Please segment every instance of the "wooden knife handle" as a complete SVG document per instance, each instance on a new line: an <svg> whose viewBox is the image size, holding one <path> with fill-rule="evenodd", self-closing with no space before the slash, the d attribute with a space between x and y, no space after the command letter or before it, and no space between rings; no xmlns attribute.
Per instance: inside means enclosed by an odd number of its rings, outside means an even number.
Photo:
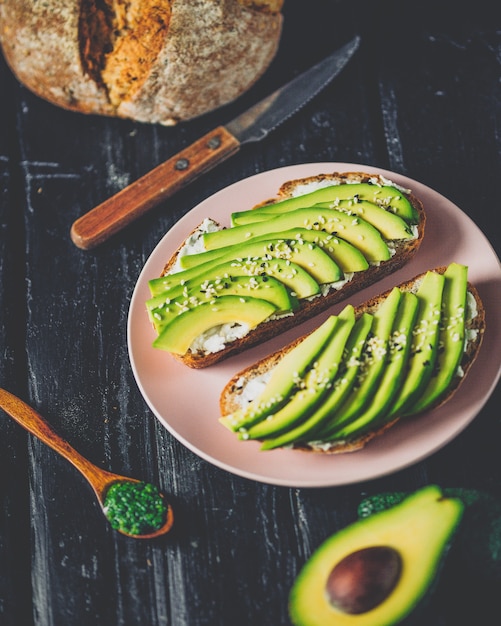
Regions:
<svg viewBox="0 0 501 626"><path fill-rule="evenodd" d="M76 220L71 227L71 238L75 245L83 249L90 249L100 244L165 199L169 197L207 171L238 151L240 143L225 127L220 126L205 135L116 194L94 208Z"/></svg>

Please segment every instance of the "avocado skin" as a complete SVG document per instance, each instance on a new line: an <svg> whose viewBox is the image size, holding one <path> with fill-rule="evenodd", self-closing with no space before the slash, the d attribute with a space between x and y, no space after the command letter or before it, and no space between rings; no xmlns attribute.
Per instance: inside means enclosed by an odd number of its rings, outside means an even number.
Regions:
<svg viewBox="0 0 501 626"><path fill-rule="evenodd" d="M392 331L388 355L389 363L384 372L377 388L369 404L355 420L333 438L353 437L358 436L371 429L379 427L385 423L384 417L387 409L391 404L393 398L400 387L409 355L411 341L410 337L412 332L417 311L418 300L416 295L408 292L403 292ZM406 338L404 344L400 341L402 337Z"/></svg>
<svg viewBox="0 0 501 626"><path fill-rule="evenodd" d="M220 418L220 423L231 430L242 432L281 408L297 385L297 379L303 377L330 338L336 327L337 321L336 316L330 316L327 320L300 343L296 350L288 352L273 371L272 375L263 392L253 401L246 406L230 415Z"/></svg>
<svg viewBox="0 0 501 626"><path fill-rule="evenodd" d="M263 450L268 450L290 444L301 438L306 433L312 432L322 420L325 414L314 408L312 414L294 427L277 436L271 436L264 441L261 448ZM342 346L345 349L351 333L356 322L353 307L349 305L338 315L338 323L336 326L334 336L330 338L330 345L329 350L333 350L333 344L335 344L334 351ZM321 404L323 409L328 402L328 399ZM335 363L336 373L339 367L339 363ZM323 354L325 358L326 353L324 350Z"/></svg>
<svg viewBox="0 0 501 626"><path fill-rule="evenodd" d="M444 496L456 498L464 503L464 513L438 584L432 598L425 608L425 615L420 615L423 624L435 625L436 616L444 612L444 606L447 613L447 623L491 625L494 616L499 614L499 589L501 582L501 499L489 493L471 488L453 487L446 487L442 489ZM357 510L359 518L366 518L397 505L410 494L398 490L397 492L383 492L366 497L360 503Z"/></svg>
<svg viewBox="0 0 501 626"><path fill-rule="evenodd" d="M364 200L356 199L358 200L351 199L332 202L323 202L311 205L311 208L324 209L333 209L361 217L379 230L386 240L407 239L412 237L412 230L406 220L394 213L383 208L375 203ZM248 219L232 224L235 226L254 223L268 220L284 213L271 211L265 212L249 211Z"/></svg>
<svg viewBox="0 0 501 626"><path fill-rule="evenodd" d="M235 244L223 249L223 254L210 263L218 263L225 259L229 261L249 258L264 259L284 258L301 266L311 273L318 283L330 283L342 279L342 272L333 259L318 246L310 243L306 244L298 240L291 239L287 240L279 240L274 236L266 240L252 241L242 244ZM208 256L215 254L218 249L207 251ZM201 262L200 267L205 267Z"/></svg>
<svg viewBox="0 0 501 626"><path fill-rule="evenodd" d="M253 260L240 262L234 261L226 261L204 273L193 276L183 285L178 279L172 280L169 276L150 280L151 297L179 295L183 292L185 284L190 287L200 285L203 281L217 279L227 274L231 276L252 276L267 275L277 278L300 298L309 297L320 293L320 287L314 278L301 267L284 259L275 259L271 262L263 261L258 264ZM152 300L146 302L151 304Z"/></svg>
<svg viewBox="0 0 501 626"><path fill-rule="evenodd" d="M428 485L410 495L389 509L382 510L367 518L362 518L331 536L314 552L303 567L292 586L289 598L289 613L294 626L385 626L419 624L433 624L433 621L422 622L422 612L435 590L465 507L459 499L444 497L439 487L435 485ZM398 549L403 559L402 576L389 596L375 609L355 615L344 614L330 605L324 592L325 583L332 569L346 556L365 547L383 545Z"/></svg>
<svg viewBox="0 0 501 626"><path fill-rule="evenodd" d="M347 307L337 319L334 331L317 357L312 364L304 379L304 386L291 397L291 401L267 420L261 422L246 432L246 438L278 437L283 441L280 437L284 430L286 435L291 436L291 431L294 432L298 425L302 425L309 416L330 392L332 381L336 376L345 346L355 322L353 307ZM271 449L269 445L263 444L263 449Z"/></svg>
<svg viewBox="0 0 501 626"><path fill-rule="evenodd" d="M372 316L368 314L364 314L355 322L352 332L348 338L346 346L346 353L351 356L353 363L346 367L343 371L341 382L316 410L306 423L307 430L301 433L301 439L307 436L308 440L321 438L325 425L330 419L331 415L336 409L336 407L342 404L350 393L355 382L356 377L360 367L360 356L367 337L370 332L373 320ZM268 445L263 444L262 449L271 449L276 446L276 442L272 439Z"/></svg>
<svg viewBox="0 0 501 626"><path fill-rule="evenodd" d="M329 381L330 391L318 405L309 404L301 414L298 395L283 399L279 415L272 415L266 424L257 425L257 418L252 424L252 432L242 432L242 439L258 439L262 441L262 450L270 450L285 445L334 448L364 443L400 418L417 413L416 406L421 410L420 402L424 402L426 407L438 397L442 399L455 375L464 349L467 281L467 266L453 263L445 269L425 271L413 285L415 291L395 287L384 294L383 299L368 305L353 327L335 377ZM360 332L360 324L366 320L370 323L364 334ZM287 415L292 416L291 423L287 423ZM298 385L305 386L305 381L299 380Z"/></svg>
<svg viewBox="0 0 501 626"><path fill-rule="evenodd" d="M464 563L464 567L482 578L494 578L497 582L501 582L501 500L488 493L478 490L455 487L447 487L442 490L446 497L459 498L465 506L464 516L456 537L457 559L461 559ZM397 492L385 492L368 497L362 500L358 507L358 517L364 518L397 505L410 494L399 491Z"/></svg>
<svg viewBox="0 0 501 626"><path fill-rule="evenodd" d="M271 277L245 277L239 276L231 279L220 279L211 285L199 285L195 288L187 288L184 294L169 301L167 306L165 296L157 296L146 302L147 310L151 321L156 331L160 334L163 328L176 317L185 311L206 302L216 302L219 297L226 295L248 296L254 298L259 298L271 302L280 312L294 310L297 306L297 299L291 295L282 283Z"/></svg>
<svg viewBox="0 0 501 626"><path fill-rule="evenodd" d="M433 374L428 384L412 409L413 414L424 411L438 401L445 392L452 380L460 363L463 354L465 338L465 316L467 293L467 267L456 263L451 263L443 274L445 279L442 309L442 319L439 331L439 348Z"/></svg>
<svg viewBox="0 0 501 626"><path fill-rule="evenodd" d="M377 229L361 218L355 218L335 209L325 209L315 207L301 208L286 214L280 214L266 221L209 232L203 234L203 241L206 250L227 246L244 241L251 241L253 237L261 236L266 233L275 233L299 227L304 227L316 230L324 230L330 233L336 234L359 248L368 261L380 262L391 258L391 254L386 243Z"/></svg>
<svg viewBox="0 0 501 626"><path fill-rule="evenodd" d="M273 233L272 240L278 242L286 240L306 241L320 246L340 267L343 273L349 272L362 271L369 267L367 260L357 247L325 231L298 227ZM198 265L207 259L216 258L230 250L236 251L245 244L231 244L225 247L182 256L180 262L181 267L185 269ZM252 238L253 244L270 240L270 234L266 233Z"/></svg>
<svg viewBox="0 0 501 626"><path fill-rule="evenodd" d="M149 281L150 292L153 296L173 288L188 281L197 279L201 281L214 276L214 272L220 271L226 265L226 271L231 274L236 275L239 270L238 263L249 263L250 267L255 266L255 272L260 272L259 268L262 262L280 259L298 265L308 270L311 265L316 268L316 273L309 272L317 282L334 282L342 278L342 273L339 267L331 257L320 248L312 244L308 245L294 241L282 242L282 246L273 239L268 241L248 242L225 248L220 256L213 257L214 251L208 251L209 260L181 271Z"/></svg>
<svg viewBox="0 0 501 626"><path fill-rule="evenodd" d="M178 316L165 326L153 343L153 347L177 354L185 354L193 341L205 331L217 325L236 321L254 327L266 319L276 311L276 306L270 302L258 298L244 297L232 295L218 297L216 305L206 301Z"/></svg>
<svg viewBox="0 0 501 626"><path fill-rule="evenodd" d="M392 329L402 295L398 288L394 288L373 317L370 342L374 341L376 347L372 350L366 348L364 352L368 357L368 364L362 368L362 380L356 384L354 389L337 411L331 424L327 426L327 433L321 438L329 441L333 438L350 436L352 431L352 425L370 402L377 389L386 368L388 347Z"/></svg>
<svg viewBox="0 0 501 626"><path fill-rule="evenodd" d="M245 223L246 218L253 219L257 216L287 212L300 208L305 208L323 202L333 202L345 199L357 199L383 205L396 214L412 223L416 222L418 217L414 208L407 198L397 189L392 186L381 186L368 183L349 183L351 184L330 185L302 195L293 197L271 204L245 211L232 213L232 224Z"/></svg>
<svg viewBox="0 0 501 626"><path fill-rule="evenodd" d="M416 325L407 374L388 413L387 419L404 414L407 411L411 412L414 404L428 383L433 373L438 349L439 329L441 313L443 291L445 280L444 275L429 270L425 275L417 293L420 298L420 303L416 321Z"/></svg>

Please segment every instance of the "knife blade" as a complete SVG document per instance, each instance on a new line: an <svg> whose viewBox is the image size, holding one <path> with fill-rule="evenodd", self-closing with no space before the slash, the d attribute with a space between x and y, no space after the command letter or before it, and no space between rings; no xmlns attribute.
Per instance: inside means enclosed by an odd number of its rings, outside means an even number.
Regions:
<svg viewBox="0 0 501 626"><path fill-rule="evenodd" d="M107 240L146 212L237 152L243 144L262 140L280 124L289 118L313 98L340 73L359 47L360 40L358 36L341 48L266 97L225 125L218 126L114 195L84 214L72 224L70 235L74 244L81 249L91 249Z"/></svg>

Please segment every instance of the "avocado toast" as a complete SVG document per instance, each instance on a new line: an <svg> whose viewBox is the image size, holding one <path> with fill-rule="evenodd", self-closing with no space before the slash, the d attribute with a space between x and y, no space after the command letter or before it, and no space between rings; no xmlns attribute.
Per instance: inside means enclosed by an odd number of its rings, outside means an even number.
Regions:
<svg viewBox="0 0 501 626"><path fill-rule="evenodd" d="M231 224L225 228L208 218L195 229L166 264L161 275L149 281L151 297L146 303L146 309L157 336L153 344L193 368L203 368L269 339L307 320L397 270L410 260L418 249L424 236L425 212L421 202L410 190L402 188L381 176L359 172L323 174L284 183L275 199L248 210L231 212Z"/></svg>
<svg viewBox="0 0 501 626"><path fill-rule="evenodd" d="M264 450L286 447L322 452L341 453L359 449L398 421L435 407L446 401L464 379L479 351L485 328L485 313L478 291L468 280L468 267L457 262L425 272L356 307L347 304L339 314L330 316L312 332L236 374L223 389L220 400L221 423L243 440L259 440Z"/></svg>

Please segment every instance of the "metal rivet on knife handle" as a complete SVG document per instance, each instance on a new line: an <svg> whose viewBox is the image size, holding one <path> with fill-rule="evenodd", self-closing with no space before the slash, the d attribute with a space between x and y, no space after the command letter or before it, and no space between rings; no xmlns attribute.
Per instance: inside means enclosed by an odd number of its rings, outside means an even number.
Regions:
<svg viewBox="0 0 501 626"><path fill-rule="evenodd" d="M189 166L189 160L185 158L181 158L183 159L179 159L175 164L175 169L181 171L187 169Z"/></svg>
<svg viewBox="0 0 501 626"><path fill-rule="evenodd" d="M218 127L138 180L75 221L71 229L71 238L78 247L88 249L100 244L151 208L236 152L242 144L262 140L278 125L300 109L331 81L345 66L359 47L360 39L358 35L335 52L255 104L224 126Z"/></svg>
<svg viewBox="0 0 501 626"><path fill-rule="evenodd" d="M220 147L221 145L221 138L218 134L217 136L211 137L207 143L207 145L210 149L214 150Z"/></svg>
<svg viewBox="0 0 501 626"><path fill-rule="evenodd" d="M71 229L71 238L75 245L83 249L91 249L103 242L150 209L169 197L200 175L218 164L240 149L240 142L228 131L223 127L218 127L195 142L133 183L99 205L75 221Z"/></svg>

